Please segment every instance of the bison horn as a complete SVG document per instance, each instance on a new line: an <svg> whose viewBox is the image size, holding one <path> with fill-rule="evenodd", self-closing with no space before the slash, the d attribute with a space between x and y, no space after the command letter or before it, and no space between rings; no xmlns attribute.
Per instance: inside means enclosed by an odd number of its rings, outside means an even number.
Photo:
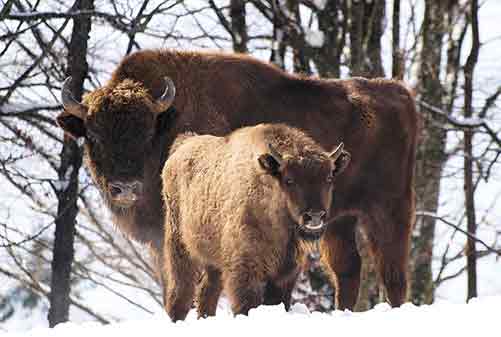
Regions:
<svg viewBox="0 0 501 337"><path fill-rule="evenodd" d="M283 161L283 158L281 154L269 143L268 146L270 153L273 157L278 163L280 165L282 165Z"/></svg>
<svg viewBox="0 0 501 337"><path fill-rule="evenodd" d="M342 141L336 148L329 156L334 162L336 161L343 152L344 148L344 144Z"/></svg>
<svg viewBox="0 0 501 337"><path fill-rule="evenodd" d="M72 81L72 76L66 78L63 84L61 91L61 99L64 109L69 113L73 115L82 119L85 119L86 115L86 110L84 106L74 98L70 88Z"/></svg>
<svg viewBox="0 0 501 337"><path fill-rule="evenodd" d="M176 93L176 88L173 81L168 77L164 77L165 85L165 89L162 95L158 98L156 102L158 103L159 107L159 112L162 112L169 108L172 104L174 100Z"/></svg>

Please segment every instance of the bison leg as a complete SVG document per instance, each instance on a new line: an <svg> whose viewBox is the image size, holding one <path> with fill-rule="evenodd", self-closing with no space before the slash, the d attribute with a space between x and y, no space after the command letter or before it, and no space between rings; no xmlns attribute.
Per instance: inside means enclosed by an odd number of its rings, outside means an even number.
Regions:
<svg viewBox="0 0 501 337"><path fill-rule="evenodd" d="M227 291L232 307L234 315L242 314L247 315L250 309L254 308L263 303L264 288L265 284L264 280L256 274L256 264L247 264L239 263L238 267L225 273L224 277L225 281L225 288Z"/></svg>
<svg viewBox="0 0 501 337"><path fill-rule="evenodd" d="M374 220L367 229L371 252L375 258L377 272L380 280L384 285L388 302L394 307L399 306L405 301L407 296L408 280L407 270L409 257L410 238L413 222L412 207L410 211L402 205L395 204L391 219L381 212L374 212L370 218Z"/></svg>
<svg viewBox="0 0 501 337"><path fill-rule="evenodd" d="M202 279L199 285L196 297L198 317L201 318L205 318L216 314L217 305L222 289L221 272L213 267L208 266L203 274Z"/></svg>
<svg viewBox="0 0 501 337"><path fill-rule="evenodd" d="M408 255L408 246L406 242L401 242L406 240L402 237L402 241L399 240L388 243L371 242L372 250L376 263L378 275L386 290L386 296L389 303L394 307L400 306L406 300L408 283L406 270L408 262L407 253Z"/></svg>
<svg viewBox="0 0 501 337"><path fill-rule="evenodd" d="M320 244L321 258L323 264L326 268L327 273L334 284L335 290L335 301L336 309L341 310L347 309L352 310L357 302L360 282L361 259L356 246L355 235L356 221L355 217L350 216L342 218L331 224L324 235Z"/></svg>
<svg viewBox="0 0 501 337"><path fill-rule="evenodd" d="M165 242L164 279L164 303L165 309L172 321L184 320L186 317L192 305L194 295L196 270L192 260L178 238L166 237Z"/></svg>

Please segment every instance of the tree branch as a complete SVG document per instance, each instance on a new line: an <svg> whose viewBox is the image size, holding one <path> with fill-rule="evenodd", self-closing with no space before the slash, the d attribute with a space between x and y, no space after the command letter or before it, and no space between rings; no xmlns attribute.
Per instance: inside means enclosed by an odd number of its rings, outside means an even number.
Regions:
<svg viewBox="0 0 501 337"><path fill-rule="evenodd" d="M418 99L417 98L416 102L423 107L432 113L435 117L439 116L445 118L448 123L458 128L465 129L479 128L483 128L492 138L495 143L501 148L501 140L496 133L488 124L483 118L476 118L462 119L454 117L449 114L445 111L422 100Z"/></svg>
<svg viewBox="0 0 501 337"><path fill-rule="evenodd" d="M425 211L417 211L416 214L418 216L430 217L434 219L438 220L451 227L464 234L468 237L484 246L486 249L492 253L496 254L497 256L501 256L501 249L496 249L490 246L480 239L471 233L468 233L470 232L464 230L458 226L438 215L434 213Z"/></svg>

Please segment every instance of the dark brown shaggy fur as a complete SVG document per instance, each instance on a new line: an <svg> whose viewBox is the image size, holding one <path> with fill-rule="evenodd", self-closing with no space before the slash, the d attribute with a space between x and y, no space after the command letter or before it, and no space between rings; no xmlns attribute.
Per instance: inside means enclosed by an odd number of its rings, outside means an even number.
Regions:
<svg viewBox="0 0 501 337"><path fill-rule="evenodd" d="M302 239L312 239L309 234L301 231L301 216L308 210L326 210L326 220L330 215L334 183L347 165L349 156L345 153L334 162L313 140L298 130L279 124L271 124L240 129L225 137L205 136L184 137L175 143L163 170L162 179L166 212L164 253L165 309L173 321L185 318L193 301L197 271L204 270L207 280L202 281L197 298L198 312L201 317L215 314L217 302L223 283L235 314L247 314L248 310L262 303L266 282L281 284L296 280L298 262L304 257ZM266 158L276 164L270 153L268 143L284 158L279 170L267 165ZM284 301L288 309L290 294L284 294Z"/></svg>
<svg viewBox="0 0 501 337"><path fill-rule="evenodd" d="M163 216L160 172L167 155L165 150L179 134L190 131L202 134L224 135L235 129L264 122L281 122L304 129L321 145L328 149L343 140L352 157L351 164L339 186L333 211L338 216L322 240L322 257L336 285L336 301L338 309L353 308L358 296L361 260L355 245L355 229L357 225L365 232L390 304L397 306L404 301L407 289L406 269L408 262L409 238L414 218L414 172L417 125L417 118L413 98L402 84L393 80L355 78L347 80L330 80L306 78L287 74L273 66L244 55L229 55L217 53L183 52L164 50L144 50L123 58L107 85L87 95L85 103L90 110L96 111L94 119L81 120L64 111L58 118L59 124L68 132L76 136L86 136L91 128L105 140L98 148L86 142L88 165L101 189L107 189L101 182L113 176L142 178L145 187L142 199L124 213L122 208L110 207L121 230L137 240L151 244L154 252L161 250ZM178 89L174 104L178 115L162 114L158 120L153 120L150 104L162 91L162 76L170 76ZM128 90L114 90L127 85L135 86L129 91L139 93L144 87L148 94L134 96L133 101L115 110L115 95L128 96ZM269 283L267 303L275 303L278 289ZM93 97L105 95L107 99L99 100Z"/></svg>

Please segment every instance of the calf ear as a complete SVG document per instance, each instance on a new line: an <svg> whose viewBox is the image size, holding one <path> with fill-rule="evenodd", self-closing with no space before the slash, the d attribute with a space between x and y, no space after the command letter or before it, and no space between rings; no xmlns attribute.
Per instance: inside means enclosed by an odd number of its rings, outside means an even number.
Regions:
<svg viewBox="0 0 501 337"><path fill-rule="evenodd" d="M272 155L268 153L266 153L259 156L258 161L261 167L262 168L268 173L274 176L278 175L279 174L280 164L278 160Z"/></svg>
<svg viewBox="0 0 501 337"><path fill-rule="evenodd" d="M78 117L65 111L63 111L56 119L58 125L69 135L75 139L86 136L86 130L84 122L81 118Z"/></svg>
<svg viewBox="0 0 501 337"><path fill-rule="evenodd" d="M351 161L351 155L348 151L342 150L341 154L338 156L334 163L335 167L333 173L334 176L336 176L343 172Z"/></svg>

